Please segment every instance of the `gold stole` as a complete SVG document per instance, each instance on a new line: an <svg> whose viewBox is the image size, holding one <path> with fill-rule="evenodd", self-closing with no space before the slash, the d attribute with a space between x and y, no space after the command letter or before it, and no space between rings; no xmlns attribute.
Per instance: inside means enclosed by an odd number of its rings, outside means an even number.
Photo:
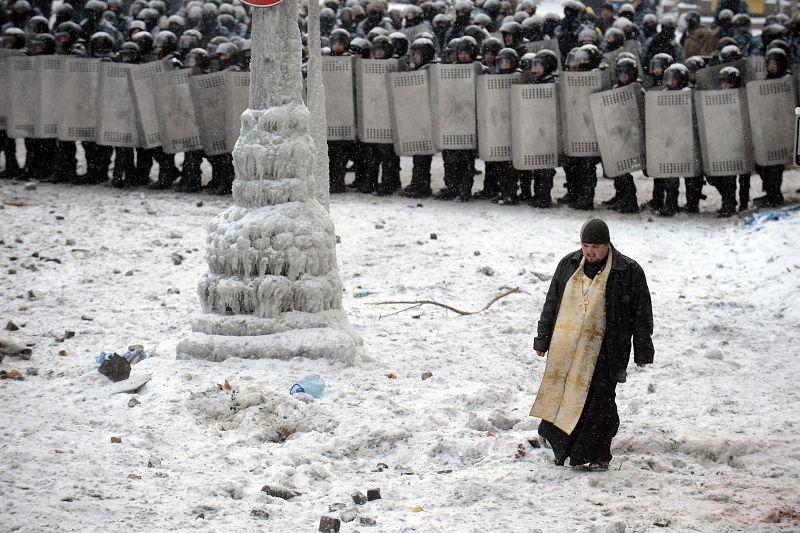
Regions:
<svg viewBox="0 0 800 533"><path fill-rule="evenodd" d="M612 252L610 248L605 268L592 279L588 278L583 271L585 259L582 259L578 268L568 281L565 287L549 348L545 372L530 415L549 421L569 435L573 431L582 413L604 336L606 323L605 308L605 293L612 262Z"/></svg>

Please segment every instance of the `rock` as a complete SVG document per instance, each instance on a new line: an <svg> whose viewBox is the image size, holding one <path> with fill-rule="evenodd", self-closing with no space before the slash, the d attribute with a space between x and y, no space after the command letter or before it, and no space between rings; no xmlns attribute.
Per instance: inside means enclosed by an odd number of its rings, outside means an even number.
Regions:
<svg viewBox="0 0 800 533"><path fill-rule="evenodd" d="M362 492L358 491L357 491L353 493L352 493L351 497L353 501L356 505L362 505L366 503L367 502L367 498Z"/></svg>
<svg viewBox="0 0 800 533"><path fill-rule="evenodd" d="M478 272L487 276L494 276L495 272L492 268L488 266L485 266L478 269Z"/></svg>
<svg viewBox="0 0 800 533"><path fill-rule="evenodd" d="M64 349L60 350L59 349L58 354L59 356L64 357L68 356L68 354L67 350L62 350Z"/></svg>
<svg viewBox="0 0 800 533"><path fill-rule="evenodd" d="M75 332L71 330L66 330L64 334L65 339L73 338L75 336Z"/></svg>
<svg viewBox="0 0 800 533"><path fill-rule="evenodd" d="M666 517L661 517L657 519L656 519L653 524L658 527L669 527L671 523L670 519Z"/></svg>
<svg viewBox="0 0 800 533"><path fill-rule="evenodd" d="M423 381L431 378L434 375L429 371L427 371L422 373L421 378Z"/></svg>
<svg viewBox="0 0 800 533"><path fill-rule="evenodd" d="M381 495L380 490L379 488L375 488L373 489L369 489L367 492L367 501L372 501L381 499Z"/></svg>
<svg viewBox="0 0 800 533"><path fill-rule="evenodd" d="M130 271L125 272L124 276L130 277L131 275L132 277L134 272L131 269Z"/></svg>
<svg viewBox="0 0 800 533"><path fill-rule="evenodd" d="M6 325L5 329L8 331L15 331L19 330L19 328L13 321L9 320Z"/></svg>
<svg viewBox="0 0 800 533"><path fill-rule="evenodd" d="M287 488L267 485L264 485L261 490L270 496L286 500L289 500L295 497L300 495L301 493L295 491Z"/></svg>
<svg viewBox="0 0 800 533"><path fill-rule="evenodd" d="M341 523L339 519L326 516L320 518L319 531L323 533L338 533L340 529Z"/></svg>
<svg viewBox="0 0 800 533"><path fill-rule="evenodd" d="M606 533L625 533L627 526L626 522L621 521L617 521L606 527Z"/></svg>
<svg viewBox="0 0 800 533"><path fill-rule="evenodd" d="M179 239L183 237L183 235L181 232L173 230L168 234L168 238L173 239Z"/></svg>
<svg viewBox="0 0 800 533"><path fill-rule="evenodd" d="M131 408L141 404L141 403L138 399L134 398L130 398L128 402L128 407Z"/></svg>
<svg viewBox="0 0 800 533"><path fill-rule="evenodd" d="M435 233L431 233L430 235L430 239L432 240L436 240L438 239L438 235Z"/></svg>
<svg viewBox="0 0 800 533"><path fill-rule="evenodd" d="M27 293L27 298L31 300L36 299L36 295L34 291L32 290L28 290Z"/></svg>
<svg viewBox="0 0 800 533"><path fill-rule="evenodd" d="M73 239L66 239L65 244L67 246L74 246L76 245L76 241Z"/></svg>
<svg viewBox="0 0 800 533"><path fill-rule="evenodd" d="M552 279L552 275L540 273L541 272L533 272L533 275L536 277L541 281L548 281Z"/></svg>
<svg viewBox="0 0 800 533"><path fill-rule="evenodd" d="M375 518L368 516L360 516L359 521L359 525L369 527L376 526L377 522Z"/></svg>
<svg viewBox="0 0 800 533"><path fill-rule="evenodd" d="M28 376L38 376L39 373L37 368L35 367L31 367L27 368L26 372Z"/></svg>
<svg viewBox="0 0 800 533"><path fill-rule="evenodd" d="M342 522L348 523L353 521L358 518L359 514L358 510L354 508L345 510L340 513L340 518Z"/></svg>
<svg viewBox="0 0 800 533"><path fill-rule="evenodd" d="M196 203L196 207L201 208L199 207L203 207L204 203L201 201Z"/></svg>
<svg viewBox="0 0 800 533"><path fill-rule="evenodd" d="M0 379L5 379L20 380L18 381L24 380L24 375L20 371L16 370L11 370L7 371L3 370L0 370Z"/></svg>
<svg viewBox="0 0 800 533"><path fill-rule="evenodd" d="M329 512L333 512L340 511L347 509L347 504L341 502L337 502L329 505Z"/></svg>
<svg viewBox="0 0 800 533"><path fill-rule="evenodd" d="M35 190L38 188L37 187L36 183L30 182L29 182L24 185L24 190L29 191Z"/></svg>
<svg viewBox="0 0 800 533"><path fill-rule="evenodd" d="M31 358L32 350L15 342L8 338L0 337L0 356L17 356L28 361Z"/></svg>
<svg viewBox="0 0 800 533"><path fill-rule="evenodd" d="M176 252L175 252L171 254L171 259L174 265L181 265L184 259L184 256Z"/></svg>
<svg viewBox="0 0 800 533"><path fill-rule="evenodd" d="M718 349L710 349L705 355L706 359L717 360L722 360L723 356L722 352Z"/></svg>
<svg viewBox="0 0 800 533"><path fill-rule="evenodd" d="M93 321L93 317L83 314L85 315L81 315L81 320L88 321Z"/></svg>
<svg viewBox="0 0 800 533"><path fill-rule="evenodd" d="M55 217L57 221L62 221L66 218L65 217L60 215L56 215L56 217Z"/></svg>
<svg viewBox="0 0 800 533"><path fill-rule="evenodd" d="M122 443L122 438L118 436L112 436L111 439L111 443L113 443L117 444Z"/></svg>
<svg viewBox="0 0 800 533"><path fill-rule="evenodd" d="M375 224L374 228L377 229L384 229L384 225L382 224Z"/></svg>
<svg viewBox="0 0 800 533"><path fill-rule="evenodd" d="M378 463L374 472L381 472L389 469L389 466L387 464L383 463Z"/></svg>
<svg viewBox="0 0 800 533"><path fill-rule="evenodd" d="M336 243L339 244L341 243L341 238L338 234L335 239Z"/></svg>
<svg viewBox="0 0 800 533"><path fill-rule="evenodd" d="M650 383L649 385L648 383L647 392L649 393L653 393L656 391L656 387L654 383Z"/></svg>
<svg viewBox="0 0 800 533"><path fill-rule="evenodd" d="M148 461L148 467L151 468L160 467L161 465L161 461L158 457L154 456L151 455Z"/></svg>
<svg viewBox="0 0 800 533"><path fill-rule="evenodd" d="M64 335L60 334L56 334L54 337L54 340L59 343L64 342L65 338Z"/></svg>
<svg viewBox="0 0 800 533"><path fill-rule="evenodd" d="M251 510L250 514L253 518L260 519L265 519L263 520L269 519L269 514L266 510L255 508ZM199 202L200 206L202 205L202 202Z"/></svg>
<svg viewBox="0 0 800 533"><path fill-rule="evenodd" d="M537 449L541 447L541 445L537 437L533 439L529 439L528 442L531 447Z"/></svg>
<svg viewBox="0 0 800 533"><path fill-rule="evenodd" d="M167 294L180 294L180 290L176 288L168 288L167 290Z"/></svg>
<svg viewBox="0 0 800 533"><path fill-rule="evenodd" d="M476 249L473 253L474 256L480 256L481 254L481 252L477 250Z"/></svg>
<svg viewBox="0 0 800 533"><path fill-rule="evenodd" d="M142 476L140 474L136 473L129 473L127 477L132 480L141 480L142 478Z"/></svg>
<svg viewBox="0 0 800 533"><path fill-rule="evenodd" d="M17 270L15 269L9 269L8 272L9 275L15 275L17 274Z"/></svg>
<svg viewBox="0 0 800 533"><path fill-rule="evenodd" d="M131 368L130 362L123 357L117 354L113 354L110 358L105 359L98 368L99 373L107 377L115 383L129 379Z"/></svg>

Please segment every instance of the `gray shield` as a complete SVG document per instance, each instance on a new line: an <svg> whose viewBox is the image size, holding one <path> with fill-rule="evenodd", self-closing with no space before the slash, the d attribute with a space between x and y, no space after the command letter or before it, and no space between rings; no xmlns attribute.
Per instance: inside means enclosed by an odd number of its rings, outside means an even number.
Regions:
<svg viewBox="0 0 800 533"><path fill-rule="evenodd" d="M791 111L795 105L795 89L792 77L786 76L779 79L748 82L746 86L747 100L755 163L762 166L777 165L793 162L794 156L794 138L795 116Z"/></svg>
<svg viewBox="0 0 800 533"><path fill-rule="evenodd" d="M227 149L225 141L226 135L226 101L227 93L225 72L218 72L209 74L192 76L188 79L194 106L196 111L200 135L203 149L206 155L216 155L227 153Z"/></svg>
<svg viewBox="0 0 800 533"><path fill-rule="evenodd" d="M694 119L694 103L692 91L661 91L648 91L645 96L645 129L647 168L647 175L654 178L691 177L699 176L702 171L699 144Z"/></svg>
<svg viewBox="0 0 800 533"><path fill-rule="evenodd" d="M169 154L202 149L196 112L192 101L189 83L190 69L184 69L158 73L153 76L156 100L156 107L163 148L164 152Z"/></svg>
<svg viewBox="0 0 800 533"><path fill-rule="evenodd" d="M436 153L433 142L429 84L429 69L410 72L397 72L388 74L388 84L390 99L391 114L396 135L394 141L395 152L399 155L427 155Z"/></svg>
<svg viewBox="0 0 800 533"><path fill-rule="evenodd" d="M6 131L8 126L8 116L10 105L10 94L9 90L10 86L10 68L9 55L6 50L0 50L0 131Z"/></svg>
<svg viewBox="0 0 800 533"><path fill-rule="evenodd" d="M129 73L129 83L133 93L141 146L145 148L154 148L162 145L161 137L156 109L154 84L152 79L154 75L172 68L168 61L159 61L135 66Z"/></svg>
<svg viewBox="0 0 800 533"><path fill-rule="evenodd" d="M432 34L432 29L429 23L426 21L410 28L404 28L399 31L405 34L411 43L419 34L427 32Z"/></svg>
<svg viewBox="0 0 800 533"><path fill-rule="evenodd" d="M36 119L41 99L40 87L34 66L34 57L16 56L9 58L9 77L8 81L9 95L8 126L7 135L12 138L34 138L36 134L35 127Z"/></svg>
<svg viewBox="0 0 800 533"><path fill-rule="evenodd" d="M626 86L590 95L594 126L605 172L608 177L617 177L643 168L645 159L644 119L644 97L641 87L637 82Z"/></svg>
<svg viewBox="0 0 800 533"><path fill-rule="evenodd" d="M138 122L134 102L134 98L129 81L129 72L137 66L118 63L102 63L100 66L97 107L98 112L97 123L97 143L101 145L132 148L140 146Z"/></svg>
<svg viewBox="0 0 800 533"><path fill-rule="evenodd" d="M356 140L356 132L354 88L354 58L350 56L323 56L321 66L322 79L325 92L325 105L327 124L327 138L332 141L347 140Z"/></svg>
<svg viewBox="0 0 800 533"><path fill-rule="evenodd" d="M226 80L226 132L225 136L226 144L226 151L231 154L240 135L241 125L241 116L249 105L249 96L250 76L250 72L225 72Z"/></svg>
<svg viewBox="0 0 800 533"><path fill-rule="evenodd" d="M534 41L530 41L523 44L523 46L527 48L529 52L535 53L541 50L545 49L553 51L555 53L558 63L558 69L561 70L561 54L557 39L545 39L547 40ZM500 39L502 43L502 37Z"/></svg>
<svg viewBox="0 0 800 533"><path fill-rule="evenodd" d="M696 91L695 98L699 135L704 171L707 176L726 176L750 173L753 167L752 146L745 88L740 89Z"/></svg>
<svg viewBox="0 0 800 533"><path fill-rule="evenodd" d="M512 161L511 108L511 87L521 82L521 73L507 75L482 75L477 77L477 108L479 157L485 161Z"/></svg>
<svg viewBox="0 0 800 533"><path fill-rule="evenodd" d="M720 70L726 67L732 66L739 70L743 80L746 80L748 75L747 64L744 58L736 61L715 65L698 70L696 74L696 86L697 90L714 90L717 88L716 77Z"/></svg>
<svg viewBox="0 0 800 533"><path fill-rule="evenodd" d="M357 58L356 63L356 103L358 136L359 140L365 143L394 143L394 136L387 89L387 73L397 71L397 59L381 60L369 60ZM408 102L408 109L410 113L417 112L413 102Z"/></svg>
<svg viewBox="0 0 800 533"><path fill-rule="evenodd" d="M760 81L765 79L767 74L767 67L765 58L761 56L752 56L744 58L746 65L746 71L747 81Z"/></svg>
<svg viewBox="0 0 800 533"><path fill-rule="evenodd" d="M559 106L557 84L526 84L511 86L511 114L513 167L521 170L550 169L559 167L559 157L562 151Z"/></svg>
<svg viewBox="0 0 800 533"><path fill-rule="evenodd" d="M564 148L566 155L576 157L588 157L601 155L594 128L589 94L609 89L610 82L608 69L597 69L589 72L563 72L560 77L559 87L564 139Z"/></svg>
<svg viewBox="0 0 800 533"><path fill-rule="evenodd" d="M434 64L430 70L432 123L434 144L437 150L477 149L476 108L475 85L479 64L472 64Z"/></svg>
<svg viewBox="0 0 800 533"><path fill-rule="evenodd" d="M62 73L62 90L63 98L61 102L58 132L58 138L64 141L86 141L95 142L97 135L96 123L97 119L97 91L100 61L95 59L69 57L63 62Z"/></svg>
<svg viewBox="0 0 800 533"><path fill-rule="evenodd" d="M36 122L37 135L42 138L57 138L58 134L59 110L62 104L61 97L61 76L63 65L66 60L64 56L51 55L35 57L35 66L39 80L41 93L40 105L37 111Z"/></svg>

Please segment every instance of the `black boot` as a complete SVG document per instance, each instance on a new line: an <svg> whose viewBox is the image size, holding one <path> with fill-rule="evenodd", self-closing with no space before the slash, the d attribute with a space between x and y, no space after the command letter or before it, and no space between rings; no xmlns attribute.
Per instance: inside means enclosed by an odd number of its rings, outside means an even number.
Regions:
<svg viewBox="0 0 800 533"><path fill-rule="evenodd" d="M670 217L675 215L679 211L678 200L679 190L670 188L666 190L665 197L665 201L659 213L660 216Z"/></svg>
<svg viewBox="0 0 800 533"><path fill-rule="evenodd" d="M736 209L737 205L736 198L736 189L735 178L731 178L732 184L728 184L717 186L722 198L722 206L717 212L717 216L721 218L727 218L736 214Z"/></svg>

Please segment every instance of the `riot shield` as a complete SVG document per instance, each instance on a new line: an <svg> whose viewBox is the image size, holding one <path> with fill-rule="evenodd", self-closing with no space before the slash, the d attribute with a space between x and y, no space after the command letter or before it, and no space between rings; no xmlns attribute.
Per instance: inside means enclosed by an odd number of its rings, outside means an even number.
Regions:
<svg viewBox="0 0 800 533"><path fill-rule="evenodd" d="M390 100L390 107L393 126L395 131L394 148L397 155L430 155L436 152L433 142L429 84L429 69L410 72L396 72L387 74Z"/></svg>
<svg viewBox="0 0 800 533"><path fill-rule="evenodd" d="M561 62L561 54L557 39L548 39L544 40L524 42L523 46L530 52L536 53L541 50L546 49L553 51L556 56L558 63L558 70L561 70L562 65ZM502 35L500 39L502 43Z"/></svg>
<svg viewBox="0 0 800 533"><path fill-rule="evenodd" d="M39 108L41 99L40 85L38 82L34 65L34 58L27 56L15 56L9 58L9 76L8 83L9 93L8 136L12 138L34 138L36 134L35 127L37 112Z"/></svg>
<svg viewBox="0 0 800 533"><path fill-rule="evenodd" d="M192 76L188 79L193 102L197 115L200 136L204 152L208 155L219 155L227 152L225 140L226 134L226 79L224 71L208 74Z"/></svg>
<svg viewBox="0 0 800 533"><path fill-rule="evenodd" d="M753 167L752 146L745 88L740 89L695 91L695 100L699 135L704 171L707 176L726 176L750 173Z"/></svg>
<svg viewBox="0 0 800 533"><path fill-rule="evenodd" d="M35 129L39 138L57 138L58 134L59 109L61 105L61 75L66 56L51 55L35 56L35 68L39 79L41 95L39 108L37 109Z"/></svg>
<svg viewBox="0 0 800 533"><path fill-rule="evenodd" d="M645 96L645 127L647 175L654 178L691 177L699 176L702 171L699 144L694 119L694 103L692 91L662 91L647 92Z"/></svg>
<svg viewBox="0 0 800 533"><path fill-rule="evenodd" d="M644 116L644 97L641 87L637 82L622 87L597 93L591 94L590 99L594 125L604 170L608 177L617 177L643 168L645 159Z"/></svg>
<svg viewBox="0 0 800 533"><path fill-rule="evenodd" d="M641 48L641 44L638 40L634 39L629 39L624 41L623 46L623 51L626 51L635 54L638 59L640 56Z"/></svg>
<svg viewBox="0 0 800 533"><path fill-rule="evenodd" d="M482 75L477 77L477 105L479 157L485 161L512 161L511 108L511 87L521 82L521 73L505 75Z"/></svg>
<svg viewBox="0 0 800 533"><path fill-rule="evenodd" d="M387 73L397 71L397 59L379 60L369 60L356 58L356 83L357 121L358 137L361 142L368 143L390 143L394 142L394 136L387 89ZM414 103L409 102L409 107Z"/></svg>
<svg viewBox="0 0 800 533"><path fill-rule="evenodd" d="M713 90L717 89L716 77L720 70L726 67L732 66L738 69L743 80L746 80L748 75L747 64L744 58L734 61L715 65L698 70L696 74L696 90Z"/></svg>
<svg viewBox="0 0 800 533"><path fill-rule="evenodd" d="M347 140L356 140L354 85L354 76L353 72L354 60L353 56L323 56L321 64L322 80L325 92L325 107L327 123L327 138L332 141Z"/></svg>
<svg viewBox="0 0 800 533"><path fill-rule="evenodd" d="M476 109L475 86L479 64L472 64L434 64L430 70L432 123L434 144L436 150L477 149Z"/></svg>
<svg viewBox="0 0 800 533"><path fill-rule="evenodd" d="M747 81L760 81L765 79L767 74L766 67L767 69L765 58L761 56L752 56L744 58L746 65L746 77Z"/></svg>
<svg viewBox="0 0 800 533"><path fill-rule="evenodd" d="M596 69L589 72L563 72L560 77L559 87L564 141L564 148L566 155L576 157L601 156L594 128L589 94L609 89L610 82L608 69Z"/></svg>
<svg viewBox="0 0 800 533"><path fill-rule="evenodd" d="M786 76L779 79L748 82L746 86L747 101L752 138L754 160L756 164L764 166L779 165L794 162L794 133L795 117L792 111L795 106L795 90L792 77Z"/></svg>
<svg viewBox="0 0 800 533"><path fill-rule="evenodd" d="M432 29L429 23L426 21L422 23L408 28L404 28L399 31L406 35L409 41L409 42L413 42L416 37L425 32L432 33Z"/></svg>
<svg viewBox="0 0 800 533"><path fill-rule="evenodd" d="M155 90L157 115L162 142L164 152L169 154L202 149L196 113L192 101L189 85L190 69L183 69L158 73L153 76L153 81Z"/></svg>
<svg viewBox="0 0 800 533"><path fill-rule="evenodd" d="M96 59L68 57L64 62L62 69L62 90L63 98L60 104L60 112L58 132L58 139L65 141L88 141L92 142L96 141L97 103L97 91L100 61Z"/></svg>
<svg viewBox="0 0 800 533"><path fill-rule="evenodd" d="M141 146L145 148L160 147L162 143L156 108L154 86L152 78L156 74L173 68L168 61L157 61L135 66L129 73L129 83L133 93Z"/></svg>
<svg viewBox="0 0 800 533"><path fill-rule="evenodd" d="M226 151L231 154L240 135L241 125L241 116L249 105L249 96L250 76L250 72L225 72L226 78L226 131L225 135Z"/></svg>
<svg viewBox="0 0 800 533"><path fill-rule="evenodd" d="M100 67L97 95L97 143L101 145L134 148L140 146L138 125L134 103L134 99L129 82L129 72L137 66L120 63L104 63Z"/></svg>
<svg viewBox="0 0 800 533"><path fill-rule="evenodd" d="M525 84L511 86L512 159L514 168L522 170L549 169L559 167L559 158L562 151L561 130L557 84Z"/></svg>

